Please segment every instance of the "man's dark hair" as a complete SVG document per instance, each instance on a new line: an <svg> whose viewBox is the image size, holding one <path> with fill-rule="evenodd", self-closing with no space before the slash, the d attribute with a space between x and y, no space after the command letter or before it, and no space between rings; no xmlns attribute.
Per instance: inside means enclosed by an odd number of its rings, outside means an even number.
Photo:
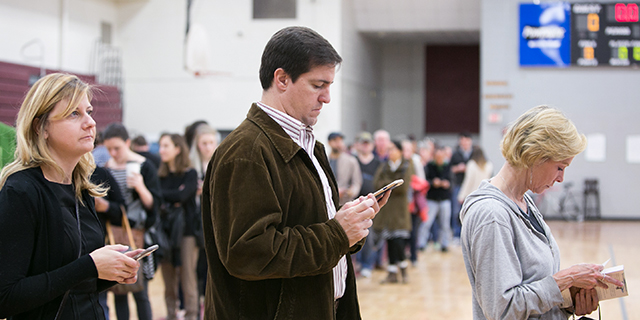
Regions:
<svg viewBox="0 0 640 320"><path fill-rule="evenodd" d="M135 146L145 146L148 144L147 141L143 135L139 135L132 139L132 145Z"/></svg>
<svg viewBox="0 0 640 320"><path fill-rule="evenodd" d="M398 140L391 140L391 141L398 150L402 151L402 145L400 141Z"/></svg>
<svg viewBox="0 0 640 320"><path fill-rule="evenodd" d="M129 136L127 131L125 127L120 123L110 123L103 131L103 140L105 141L112 138L120 138L124 141L128 140Z"/></svg>
<svg viewBox="0 0 640 320"><path fill-rule="evenodd" d="M470 132L466 131L461 132L459 133L459 137L471 138L472 137Z"/></svg>
<svg viewBox="0 0 640 320"><path fill-rule="evenodd" d="M259 74L262 87L265 90L271 87L275 70L282 68L291 78L294 83L300 75L309 71L316 66L320 66L337 65L341 63L342 59L329 42L316 32L309 28L297 26L285 28L275 33L266 45L262 56Z"/></svg>

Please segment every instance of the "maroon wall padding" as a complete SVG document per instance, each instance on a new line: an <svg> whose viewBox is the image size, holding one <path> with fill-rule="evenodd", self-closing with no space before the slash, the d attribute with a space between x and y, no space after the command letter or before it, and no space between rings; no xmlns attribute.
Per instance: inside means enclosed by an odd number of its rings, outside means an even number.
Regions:
<svg viewBox="0 0 640 320"><path fill-rule="evenodd" d="M18 111L26 94L30 87L29 82L29 78L36 77L40 74L40 68L4 62L0 62L0 122L13 126L15 126L15 122ZM119 89L114 86L96 85L94 76L75 74L82 80L95 86L94 95L93 99L91 103L94 107L94 118L97 124L98 131L102 129L112 122L122 122L122 116L121 99ZM47 74L57 72L53 70L46 70Z"/></svg>
<svg viewBox="0 0 640 320"><path fill-rule="evenodd" d="M480 83L480 61L478 45L461 45L431 46L427 45L426 50L426 124L425 133L457 133L466 131L472 133L479 133Z"/></svg>

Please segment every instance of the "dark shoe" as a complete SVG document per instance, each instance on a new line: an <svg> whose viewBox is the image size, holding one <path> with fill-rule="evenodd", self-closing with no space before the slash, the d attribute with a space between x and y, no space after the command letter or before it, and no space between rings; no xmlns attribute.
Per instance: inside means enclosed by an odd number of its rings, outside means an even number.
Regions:
<svg viewBox="0 0 640 320"><path fill-rule="evenodd" d="M444 245L441 249L441 252L445 253L448 252L448 247L444 247Z"/></svg>
<svg viewBox="0 0 640 320"><path fill-rule="evenodd" d="M403 284L407 284L409 281L407 268L400 268L402 278L402 282Z"/></svg>
<svg viewBox="0 0 640 320"><path fill-rule="evenodd" d="M385 279L381 281L381 284L390 283L398 283L398 278L397 273L391 272L389 272L387 277Z"/></svg>

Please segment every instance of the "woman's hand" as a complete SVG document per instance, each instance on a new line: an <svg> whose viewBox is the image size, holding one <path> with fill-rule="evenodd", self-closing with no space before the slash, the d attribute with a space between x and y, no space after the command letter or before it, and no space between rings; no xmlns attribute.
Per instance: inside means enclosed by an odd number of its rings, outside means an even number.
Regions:
<svg viewBox="0 0 640 320"><path fill-rule="evenodd" d="M127 187L138 190L141 186L144 186L144 181L143 177L140 173L136 173L134 172L127 175L126 183L127 181Z"/></svg>
<svg viewBox="0 0 640 320"><path fill-rule="evenodd" d="M619 286L623 286L623 283L609 276L600 272L605 268L601 265L597 264L578 264L566 269L560 271L553 276L557 283L561 291L562 291L570 287L574 287L587 289L591 289L597 286L602 288L606 288L609 286L605 283L610 283Z"/></svg>
<svg viewBox="0 0 640 320"><path fill-rule="evenodd" d="M124 283L131 284L137 282L137 273L139 266L138 262L131 258L144 250L143 249L139 249L123 253L129 248L122 245L108 245L93 251L90 255L93 260L98 272L98 278L111 281L116 281L120 283Z"/></svg>
<svg viewBox="0 0 640 320"><path fill-rule="evenodd" d="M93 199L95 199L95 207L96 211L101 213L104 212L108 211L109 207L109 202L103 198L97 197Z"/></svg>
<svg viewBox="0 0 640 320"><path fill-rule="evenodd" d="M198 179L198 183L197 187L196 196L198 196L202 195L203 187L203 183L204 181L200 179Z"/></svg>
<svg viewBox="0 0 640 320"><path fill-rule="evenodd" d="M599 301L596 289L592 288L593 289L575 289L576 292L574 297L575 314L580 316L592 313L593 311L597 310ZM575 287L573 287L571 291L573 292Z"/></svg>

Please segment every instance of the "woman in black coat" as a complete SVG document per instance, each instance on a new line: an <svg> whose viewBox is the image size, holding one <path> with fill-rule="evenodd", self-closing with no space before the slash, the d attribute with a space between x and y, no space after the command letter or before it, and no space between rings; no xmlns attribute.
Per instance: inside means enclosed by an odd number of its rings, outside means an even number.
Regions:
<svg viewBox="0 0 640 320"><path fill-rule="evenodd" d="M120 245L104 246L104 234L94 207L94 197L105 195L105 189L90 182L89 178L95 165L91 153L95 136L95 122L91 116L93 108L90 104L91 93L89 86L74 76L63 74L50 74L37 81L29 91L18 114L16 132L17 138L16 159L5 167L0 175L0 318L17 319L104 319L104 313L98 302L98 293L116 283L135 283L139 263L130 257L143 250L122 253L128 248Z"/></svg>

